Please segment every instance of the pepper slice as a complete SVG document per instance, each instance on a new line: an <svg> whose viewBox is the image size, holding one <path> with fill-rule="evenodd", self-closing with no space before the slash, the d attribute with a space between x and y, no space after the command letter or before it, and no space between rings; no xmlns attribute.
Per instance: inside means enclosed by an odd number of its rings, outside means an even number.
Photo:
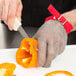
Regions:
<svg viewBox="0 0 76 76"><path fill-rule="evenodd" d="M54 71L45 75L46 76L54 76L58 74L63 74L67 76L75 76L71 74L73 73L71 73L67 71Z"/></svg>
<svg viewBox="0 0 76 76"><path fill-rule="evenodd" d="M19 49L17 50L16 55L16 59L17 63L24 67L24 68L37 67L37 59L38 53L36 49L38 44L37 40L30 38L24 38L21 43L21 45ZM35 47L36 47L36 48L35 49Z"/></svg>
<svg viewBox="0 0 76 76"><path fill-rule="evenodd" d="M0 65L0 76L13 76L13 71L15 70L16 66L15 64L11 63L3 63L1 64Z"/></svg>

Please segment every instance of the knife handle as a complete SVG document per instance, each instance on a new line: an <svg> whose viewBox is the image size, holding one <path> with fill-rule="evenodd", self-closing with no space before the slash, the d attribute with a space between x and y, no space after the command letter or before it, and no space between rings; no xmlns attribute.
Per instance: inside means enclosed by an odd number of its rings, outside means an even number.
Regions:
<svg viewBox="0 0 76 76"><path fill-rule="evenodd" d="M19 27L22 25L20 21L19 21L17 17L16 16L14 26L13 27L14 31L18 31Z"/></svg>

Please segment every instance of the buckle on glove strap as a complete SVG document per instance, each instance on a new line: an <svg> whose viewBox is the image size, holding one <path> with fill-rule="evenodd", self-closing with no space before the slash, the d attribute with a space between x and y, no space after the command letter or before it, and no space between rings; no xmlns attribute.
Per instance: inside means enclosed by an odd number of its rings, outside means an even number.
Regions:
<svg viewBox="0 0 76 76"><path fill-rule="evenodd" d="M56 20L57 22L57 20L61 22L63 25L65 29L67 34L71 33L70 32L73 28L71 24L58 12L51 4L48 8L49 12L54 16L47 17L45 20L45 22L49 20Z"/></svg>

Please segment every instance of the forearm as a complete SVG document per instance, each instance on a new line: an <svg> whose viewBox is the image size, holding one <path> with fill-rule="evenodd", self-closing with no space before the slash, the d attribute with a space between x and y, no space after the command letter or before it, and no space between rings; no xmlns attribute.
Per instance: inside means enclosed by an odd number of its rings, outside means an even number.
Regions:
<svg viewBox="0 0 76 76"><path fill-rule="evenodd" d="M73 30L71 31L76 31L76 9L73 10L62 14L72 25L73 26Z"/></svg>

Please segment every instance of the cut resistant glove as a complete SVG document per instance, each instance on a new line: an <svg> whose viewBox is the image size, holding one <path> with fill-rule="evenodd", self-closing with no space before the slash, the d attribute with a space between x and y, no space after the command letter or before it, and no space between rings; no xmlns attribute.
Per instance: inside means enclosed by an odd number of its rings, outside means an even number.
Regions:
<svg viewBox="0 0 76 76"><path fill-rule="evenodd" d="M65 30L62 24L63 23L57 22L59 21L50 20L48 21L42 25L34 36L33 38L34 38L38 40L38 65L44 67L49 67L53 59L59 54L63 52L67 42L67 35Z"/></svg>

